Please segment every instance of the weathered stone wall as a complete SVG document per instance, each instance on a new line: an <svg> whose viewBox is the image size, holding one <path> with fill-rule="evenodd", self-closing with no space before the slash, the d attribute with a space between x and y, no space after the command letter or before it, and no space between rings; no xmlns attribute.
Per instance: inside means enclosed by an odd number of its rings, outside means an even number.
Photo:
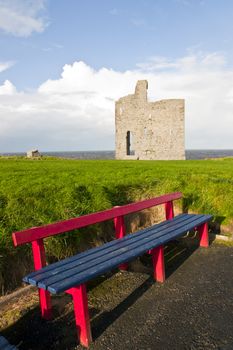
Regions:
<svg viewBox="0 0 233 350"><path fill-rule="evenodd" d="M142 80L137 82L135 90L135 94L129 95L121 98L116 102L115 111L116 135L116 159L130 159L153 160L185 160L184 131L184 99L171 99L152 102L147 102L147 92L148 84L146 80ZM127 132L131 134L130 139L131 146L129 151L129 136L127 142ZM130 152L131 154L126 154Z"/></svg>

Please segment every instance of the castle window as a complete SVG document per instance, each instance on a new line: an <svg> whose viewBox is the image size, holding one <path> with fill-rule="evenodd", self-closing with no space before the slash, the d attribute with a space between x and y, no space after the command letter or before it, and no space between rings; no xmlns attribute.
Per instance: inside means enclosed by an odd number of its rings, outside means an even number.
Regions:
<svg viewBox="0 0 233 350"><path fill-rule="evenodd" d="M127 131L126 138L126 155L135 155L135 150L133 148L133 133L129 131Z"/></svg>

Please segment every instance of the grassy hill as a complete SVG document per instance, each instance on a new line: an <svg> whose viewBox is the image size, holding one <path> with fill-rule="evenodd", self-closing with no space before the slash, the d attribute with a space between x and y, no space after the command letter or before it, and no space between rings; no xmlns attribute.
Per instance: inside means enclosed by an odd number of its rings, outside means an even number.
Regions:
<svg viewBox="0 0 233 350"><path fill-rule="evenodd" d="M41 160L31 160L20 158L2 158L0 160L0 283L3 292L15 286L21 278L31 260L30 246L15 249L12 244L11 233L26 228L65 219L127 203L138 199L145 198L174 191L181 191L184 195L183 206L194 212L214 214L215 220L227 225L233 221L233 159L228 158L219 160L177 161L156 161L70 160L48 158ZM78 249L80 241L89 238L98 233L100 229L98 225L88 229L83 229L81 234L74 233L50 239L46 243L50 259L55 259L63 257Z"/></svg>

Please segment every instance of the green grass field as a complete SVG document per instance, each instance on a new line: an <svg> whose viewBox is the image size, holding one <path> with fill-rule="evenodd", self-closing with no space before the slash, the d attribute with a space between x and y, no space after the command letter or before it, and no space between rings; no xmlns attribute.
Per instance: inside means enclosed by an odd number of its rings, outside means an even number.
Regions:
<svg viewBox="0 0 233 350"><path fill-rule="evenodd" d="M14 287L21 278L21 274L27 269L31 254L30 247L14 248L12 244L11 232L60 220L66 219L123 204L139 199L147 198L174 191L181 191L184 195L183 205L190 210L196 212L214 214L215 220L227 225L233 221L233 159L189 161L95 161L66 160L58 159L29 160L21 158L2 158L0 160L0 283L3 292ZM78 248L81 239L86 240L87 232L83 229L81 234L74 233L50 239L46 242L48 253L52 260L68 255ZM98 234L98 225L88 230L88 234ZM17 272L15 267L19 267Z"/></svg>

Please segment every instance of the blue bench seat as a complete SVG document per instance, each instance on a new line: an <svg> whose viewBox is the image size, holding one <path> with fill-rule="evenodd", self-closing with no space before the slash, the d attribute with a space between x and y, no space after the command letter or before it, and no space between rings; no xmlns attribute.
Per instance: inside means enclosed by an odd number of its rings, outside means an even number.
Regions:
<svg viewBox="0 0 233 350"><path fill-rule="evenodd" d="M94 278L111 270L126 262L129 262L150 250L163 245L183 235L201 225L211 220L212 215L181 214L170 220L168 220L132 234L127 235L123 238L106 243L99 247L96 247L71 257L52 264L41 269L31 273L24 277L24 282L31 284L47 291L53 294L57 294L79 285L83 284Z"/></svg>
<svg viewBox="0 0 233 350"><path fill-rule="evenodd" d="M17 348L13 345L12 345L2 336L0 336L0 349L3 350L17 350Z"/></svg>

